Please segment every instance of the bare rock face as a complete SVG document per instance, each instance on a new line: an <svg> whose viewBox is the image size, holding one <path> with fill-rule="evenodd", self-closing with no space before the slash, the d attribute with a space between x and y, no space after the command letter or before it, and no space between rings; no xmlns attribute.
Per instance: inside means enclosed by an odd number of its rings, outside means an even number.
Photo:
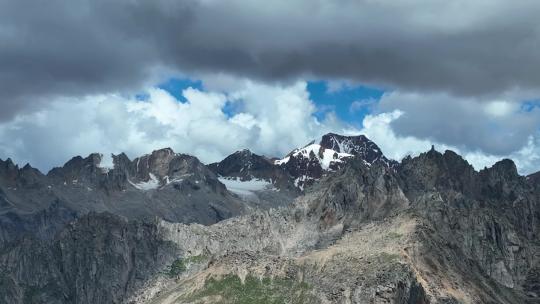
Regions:
<svg viewBox="0 0 540 304"><path fill-rule="evenodd" d="M228 156L220 162L207 165L210 169L221 176L233 177L237 177L242 180L251 180L252 178L267 179L272 179L279 180L279 175L285 173L275 167L272 160L260 155L254 153L247 149L244 150L238 151Z"/></svg>
<svg viewBox="0 0 540 304"><path fill-rule="evenodd" d="M10 248L9 252L0 254L1 273L0 278L0 290L10 293L1 292L0 302L5 303L119 303L129 294L142 285L146 278L157 273L163 264L169 263L176 252L175 247L162 240L155 225L130 222L110 214L89 214L66 226L54 239L48 242L26 239Z"/></svg>
<svg viewBox="0 0 540 304"><path fill-rule="evenodd" d="M235 277L251 282L251 278L268 278L267 286L257 286L270 294L276 291L276 282L287 280L287 287L279 287L286 304L298 300L289 294L296 284L305 284L304 297L311 303L531 303L537 302L538 251L537 198L526 180L518 176L512 163L505 161L478 173L458 155L448 150L443 154L433 150L414 158L407 159L395 170L382 165L367 165L360 159L352 159L347 166L324 179L307 194L296 201L295 207L226 221L207 228L161 223L165 237L180 246L185 245L186 256L209 255L209 262L194 274L187 273L176 282L163 289L163 295L149 298L147 303L164 303L170 297L196 303L220 302L214 299L229 297L228 292L215 290L215 284L233 284ZM523 221L522 215L531 219Z"/></svg>
<svg viewBox="0 0 540 304"><path fill-rule="evenodd" d="M313 212L321 215L321 224L328 226L342 221L346 226L353 226L363 221L382 219L408 207L409 203L399 186L399 182L393 173L393 170L380 163L369 165L360 157L355 157L338 173L322 181L315 189L319 189L323 193L318 199Z"/></svg>
<svg viewBox="0 0 540 304"><path fill-rule="evenodd" d="M404 162L400 171L406 194L409 198L417 213L430 222L438 236L443 238L450 248L456 248L468 259L474 261L483 273L506 287L529 293L526 281L538 263L538 246L539 212L538 197L524 178L518 175L514 164L509 160L504 160L489 168L476 172L462 159L447 151L443 155L433 150L416 158ZM453 256L446 252L440 256ZM453 261L459 265L463 261Z"/></svg>

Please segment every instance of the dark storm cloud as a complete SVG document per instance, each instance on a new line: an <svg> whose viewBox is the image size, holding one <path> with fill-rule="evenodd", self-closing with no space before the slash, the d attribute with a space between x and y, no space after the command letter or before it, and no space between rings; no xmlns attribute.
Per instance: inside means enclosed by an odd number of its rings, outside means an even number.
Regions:
<svg viewBox="0 0 540 304"><path fill-rule="evenodd" d="M526 112L521 108L519 103L504 101L481 101L470 98L456 98L443 93L429 94L421 94L393 92L384 95L377 106L379 111L386 112L397 110L404 111L403 115L391 123L392 128L396 134L402 137L411 136L433 140L454 146L466 151L481 151L500 156L508 155L524 147L528 142L531 135L536 135L540 121L540 111L536 108Z"/></svg>
<svg viewBox="0 0 540 304"><path fill-rule="evenodd" d="M136 21L140 17L144 22L144 16L155 18L161 14L136 4L130 5L126 3L108 6L103 1L39 1L23 0L0 2L0 96L4 111L0 112L0 119L5 118L22 107L51 98L56 95L81 95L133 88L150 77L152 67L160 62L155 44L148 39L149 35L143 32ZM145 30L151 30L150 23Z"/></svg>
<svg viewBox="0 0 540 304"><path fill-rule="evenodd" d="M496 94L513 90L537 91L540 81L540 31L537 13L540 8L539 1L377 1L323 0L283 1L220 1L204 0L170 1L104 0L76 1L0 0L0 101L3 109L0 113L0 119L6 119L20 109L58 95L80 95L134 89L156 77L161 67L189 74L222 73L271 81L284 81L298 77L313 77L329 79L344 79L411 91L443 91L459 95L477 95Z"/></svg>

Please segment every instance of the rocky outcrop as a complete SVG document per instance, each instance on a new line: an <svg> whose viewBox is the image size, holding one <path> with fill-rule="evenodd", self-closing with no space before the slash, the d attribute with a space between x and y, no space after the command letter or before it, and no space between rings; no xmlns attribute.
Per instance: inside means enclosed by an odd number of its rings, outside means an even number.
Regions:
<svg viewBox="0 0 540 304"><path fill-rule="evenodd" d="M56 201L48 207L35 213L25 214L19 214L14 212L10 212L0 215L0 247L7 246L7 244L15 242L25 237L31 237L43 240L51 239L58 232L63 229L66 224L74 220L78 216L75 212L63 206L61 202Z"/></svg>
<svg viewBox="0 0 540 304"><path fill-rule="evenodd" d="M221 176L237 177L241 180L250 180L254 178L269 180L279 180L284 172L280 170L274 165L272 160L260 155L254 153L247 149L238 151L228 156L220 162L207 165L212 171Z"/></svg>
<svg viewBox="0 0 540 304"><path fill-rule="evenodd" d="M129 222L111 214L88 214L65 227L52 241L46 242L27 238L0 253L0 290L9 292L2 292L1 303L121 303L126 296L142 286L145 281L160 271L163 265L169 263L177 253L175 246L163 240L155 224L149 223Z"/></svg>
<svg viewBox="0 0 540 304"><path fill-rule="evenodd" d="M504 286L523 291L527 289L524 285L531 271L538 262L537 254L539 241L538 234L539 225L538 200L525 178L518 175L514 163L509 160L500 161L490 168L477 172L455 153L447 151L443 154L433 150L413 159L408 159L403 162L400 168L401 181L415 211L429 222L438 236L444 239L447 247L456 249L450 254L447 249L440 255L448 257L458 254L471 261L485 274ZM456 260L453 264L458 264L463 261Z"/></svg>
<svg viewBox="0 0 540 304"><path fill-rule="evenodd" d="M355 157L337 174L329 177L314 187L322 192L312 213L320 215L322 225L331 226L338 222L342 222L349 227L364 221L382 219L408 207L409 201L402 191L392 169L380 163L369 165L360 157Z"/></svg>

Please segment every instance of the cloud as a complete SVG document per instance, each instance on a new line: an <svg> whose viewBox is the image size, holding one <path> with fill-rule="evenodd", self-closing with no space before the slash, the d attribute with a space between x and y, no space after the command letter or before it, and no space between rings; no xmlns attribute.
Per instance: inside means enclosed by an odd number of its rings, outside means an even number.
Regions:
<svg viewBox="0 0 540 304"><path fill-rule="evenodd" d="M213 83L215 90L188 88L182 91L181 101L162 89L151 87L144 91L145 99L118 94L103 94L77 98L57 98L46 106L18 115L13 119L0 123L0 158L11 157L21 165L28 162L44 171L62 164L72 156L100 152L105 154L125 152L132 158L162 147L172 147L175 151L195 155L206 163L220 160L234 151L246 148L268 156L281 156L325 133L364 134L379 145L388 157L399 160L408 155L416 155L429 149L433 143L439 151L450 149L460 153L477 169L489 166L504 157L513 158L522 174L534 172L540 168L540 142L536 129L539 109L534 108L524 111L518 103L506 101L474 101L458 99L443 94L425 95L402 92L385 93L378 103L371 104L373 111L364 118L361 130L342 122L332 110L321 112L310 98L306 83L300 81L290 85L270 85L245 79L237 79L231 82ZM490 150L494 141L503 145ZM234 112L224 111L232 103ZM235 83L230 89L225 88L227 83ZM474 141L484 135L485 141Z"/></svg>
<svg viewBox="0 0 540 304"><path fill-rule="evenodd" d="M177 72L196 77L211 74L233 75L267 82L290 83L300 78L315 78L367 84L408 91L442 91L461 96L500 95L510 92L521 96L538 95L540 56L536 53L540 46L540 29L536 11L540 10L540 1L526 0L517 5L504 0L482 1L423 1L282 0L267 2L192 0L183 1L163 0L150 1L130 0L108 1L100 0L52 1L23 0L0 2L0 100L3 108L0 119L10 119L16 113L62 97L72 97L131 92Z"/></svg>
<svg viewBox="0 0 540 304"><path fill-rule="evenodd" d="M497 100L489 102L485 105L484 104L484 109L485 113L494 118L504 117L512 114L520 110L517 104L502 100Z"/></svg>
<svg viewBox="0 0 540 304"><path fill-rule="evenodd" d="M133 158L158 148L171 147L176 151L194 155L206 162L218 161L234 151L248 147L258 153L274 156L282 156L291 150L331 130L340 130L345 126L330 112L320 120L313 117L316 109L307 92L305 81L286 86L271 86L238 78L235 89L225 93L205 91L189 88L181 92L186 102L181 102L162 89L154 88L146 89L147 99L141 100L116 94L96 95L80 99L68 98L58 98L48 106L0 124L0 158L13 157L20 165L28 162L45 171L54 166L61 165L74 155L86 155L93 152L100 152L105 154L125 152ZM223 113L224 106L230 102L239 104L239 110L234 113Z"/></svg>
<svg viewBox="0 0 540 304"><path fill-rule="evenodd" d="M71 155L99 151L107 153L125 151L135 155L166 146L201 156L206 161L215 160L236 149L250 147L262 154L280 155L327 130L338 132L345 127L330 108L315 108L301 79L327 80L329 93L362 84L388 91L377 104L360 100L350 106L351 113L366 107L373 113L364 120L365 129L394 157L428 148L431 142L442 143L466 153L477 164L491 161L491 156L517 156L523 169L535 166L540 111L537 107L523 108L521 102L540 97L540 55L540 23L537 16L540 4L537 0L523 0L519 5L503 0L481 1L457 0L364 1L280 0L270 2L231 0L157 0L153 1L131 0L108 1L102 0L48 1L0 1L0 152L4 157L14 156L21 162L29 161L43 168L60 164ZM202 81L205 91L186 90L184 104L153 86L177 74ZM141 92L141 88L148 88L149 100L142 101L129 97Z"/></svg>
<svg viewBox="0 0 540 304"><path fill-rule="evenodd" d="M515 161L518 171L522 174L529 174L540 170L540 140L532 136L528 136L525 144L516 148L515 150L505 155L498 155L478 150L471 150L466 147L461 147L449 145L434 139L419 138L414 136L399 136L393 123L406 115L401 110L393 110L393 111L370 115L366 116L363 122L363 128L360 130L350 130L346 133L353 134L364 134L378 145L386 156L394 159L399 160L408 155L415 156L430 149L433 144L438 151L452 150L463 156L477 171L490 166L502 158L509 158Z"/></svg>
<svg viewBox="0 0 540 304"><path fill-rule="evenodd" d="M352 114L356 113L362 110L370 110L377 104L378 100L374 98L366 98L368 99L363 99L354 101L350 104L349 108L349 112Z"/></svg>
<svg viewBox="0 0 540 304"><path fill-rule="evenodd" d="M538 126L540 126L540 109L536 108L526 111L517 100L494 100L487 98L465 97L457 97L444 93L414 93L398 91L383 94L375 110L388 113L398 109L404 114L391 122L392 129L398 136L412 136L418 138L423 138L457 147L462 150L479 151L494 155L508 155L519 150L528 144L530 136L538 136Z"/></svg>

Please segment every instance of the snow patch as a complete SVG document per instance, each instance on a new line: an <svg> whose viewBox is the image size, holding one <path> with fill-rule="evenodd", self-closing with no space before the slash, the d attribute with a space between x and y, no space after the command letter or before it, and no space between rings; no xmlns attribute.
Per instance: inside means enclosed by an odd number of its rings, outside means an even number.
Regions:
<svg viewBox="0 0 540 304"><path fill-rule="evenodd" d="M353 155L348 153L341 153L331 149L324 149L321 145L317 144L311 144L303 148L295 150L291 155L295 157L301 156L305 158L309 158L312 152L318 160L321 166L324 170L328 170L332 162L342 162L342 158L353 157ZM280 160L276 160L275 163L277 165L288 163L291 157L286 157ZM322 157L318 152L322 150Z"/></svg>
<svg viewBox="0 0 540 304"><path fill-rule="evenodd" d="M309 180L313 180L314 179L307 177L309 176L303 175L294 180L294 185L302 191L304 190L304 186L307 181Z"/></svg>
<svg viewBox="0 0 540 304"><path fill-rule="evenodd" d="M254 191L259 191L267 189L272 189L272 183L266 180L260 179L254 179L247 181L243 181L238 178L224 177L218 177L219 181L225 185L228 190L234 193L245 196L250 195L254 195Z"/></svg>
<svg viewBox="0 0 540 304"><path fill-rule="evenodd" d="M291 157L286 157L284 158L279 160L275 160L274 163L276 165L281 165L289 162L290 158Z"/></svg>
<svg viewBox="0 0 540 304"><path fill-rule="evenodd" d="M165 184L167 185L173 183L181 183L183 182L185 178L192 176L193 176L193 173L189 173L187 174L183 174L179 176L175 177L177 178L170 179L169 176L165 176L164 178L165 180Z"/></svg>
<svg viewBox="0 0 540 304"><path fill-rule="evenodd" d="M128 180L130 184L134 186L136 188L144 191L157 189L159 186L159 181L155 175L151 173L149 173L150 178L147 182L134 183Z"/></svg>

